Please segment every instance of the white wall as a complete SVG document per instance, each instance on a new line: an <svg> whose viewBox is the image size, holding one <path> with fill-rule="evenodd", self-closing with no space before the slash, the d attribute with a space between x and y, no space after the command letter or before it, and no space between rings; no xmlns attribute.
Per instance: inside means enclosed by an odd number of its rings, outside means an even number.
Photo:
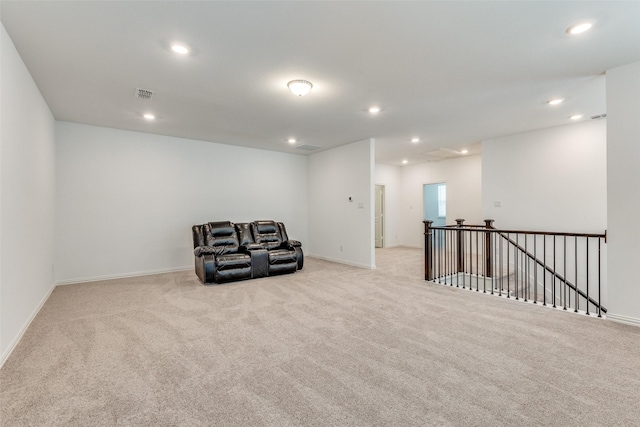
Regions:
<svg viewBox="0 0 640 427"><path fill-rule="evenodd" d="M6 31L3 25L1 31L0 103L1 119L0 142L0 201L0 250L0 365L5 361L26 328L54 287L53 265L54 261L54 205L55 183L54 118Z"/></svg>
<svg viewBox="0 0 640 427"><path fill-rule="evenodd" d="M423 184L445 182L447 186L447 224L453 224L457 218L465 219L465 224L484 224L481 212L481 200L482 191L481 180L483 165L480 155L475 155L435 162L430 162L404 166L401 174L400 233L400 244L405 246L418 247L423 247L424 242L423 207Z"/></svg>
<svg viewBox="0 0 640 427"><path fill-rule="evenodd" d="M483 189L482 204L484 217L494 219L496 227L527 230L602 233L607 227L606 120L588 121L489 140L482 142L482 181ZM500 202L501 207L496 207L494 202Z"/></svg>
<svg viewBox="0 0 640 427"><path fill-rule="evenodd" d="M640 325L640 282L638 278L638 263L640 259L640 61L632 64L607 71L607 137L608 243L608 270L609 318Z"/></svg>
<svg viewBox="0 0 640 427"><path fill-rule="evenodd" d="M285 222L290 237L302 241L304 250L307 243L307 159L303 156L85 125L57 121L56 125L58 193L57 197L56 260L57 280L63 283L192 268L194 258L190 226L216 220L247 221L262 219L272 219Z"/></svg>
<svg viewBox="0 0 640 427"><path fill-rule="evenodd" d="M311 155L308 165L309 223L309 254L321 258L368 268L375 268L374 227L374 141L367 139ZM348 196L353 196L353 201L349 203Z"/></svg>
<svg viewBox="0 0 640 427"><path fill-rule="evenodd" d="M400 208L401 176L401 168L397 166L379 164L375 164L375 184L380 185L384 185L385 189L384 218L384 238L383 247L390 247L399 246L399 230L400 218L399 214Z"/></svg>

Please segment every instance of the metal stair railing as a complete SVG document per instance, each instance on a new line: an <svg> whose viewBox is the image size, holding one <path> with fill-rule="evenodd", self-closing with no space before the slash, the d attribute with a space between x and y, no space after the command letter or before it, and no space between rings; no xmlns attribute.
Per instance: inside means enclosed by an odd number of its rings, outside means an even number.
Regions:
<svg viewBox="0 0 640 427"><path fill-rule="evenodd" d="M607 310L602 304L602 280L603 246L606 242L606 233L569 233L496 229L493 225L494 220L485 220L485 225L465 225L463 219L457 219L455 225L432 226L432 221L423 221L425 228L425 280L472 289L475 279L475 290L521 299L547 305L548 295L554 308L560 306L565 310L572 308L576 312L584 308L585 314L590 315L592 307L600 318ZM597 253L592 250L593 240L597 240Z"/></svg>

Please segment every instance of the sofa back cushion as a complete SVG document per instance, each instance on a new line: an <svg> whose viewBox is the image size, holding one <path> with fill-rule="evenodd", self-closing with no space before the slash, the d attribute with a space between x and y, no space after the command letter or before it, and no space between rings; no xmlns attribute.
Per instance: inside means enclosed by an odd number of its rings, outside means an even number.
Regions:
<svg viewBox="0 0 640 427"><path fill-rule="evenodd" d="M250 223L235 223L235 227L238 234L240 246L246 246L255 243L250 226Z"/></svg>
<svg viewBox="0 0 640 427"><path fill-rule="evenodd" d="M285 228L284 224L285 223L279 222L277 224L279 228L280 234L283 242L287 242L289 240L288 235Z"/></svg>
<svg viewBox="0 0 640 427"><path fill-rule="evenodd" d="M224 221L222 222L211 222L206 225L207 231L205 245L219 249L218 254L236 252L239 246L239 242L235 227L233 223L229 221Z"/></svg>
<svg viewBox="0 0 640 427"><path fill-rule="evenodd" d="M260 220L262 221L254 221L251 225L254 239L256 243L260 244L268 250L278 248L280 247L283 241L278 224L274 221Z"/></svg>

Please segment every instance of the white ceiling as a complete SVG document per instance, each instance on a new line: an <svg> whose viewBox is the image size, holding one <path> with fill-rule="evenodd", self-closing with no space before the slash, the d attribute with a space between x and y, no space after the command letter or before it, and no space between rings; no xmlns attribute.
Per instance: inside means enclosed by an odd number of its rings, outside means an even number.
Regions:
<svg viewBox="0 0 640 427"><path fill-rule="evenodd" d="M458 151L465 148L479 149L479 140L569 123L568 116L580 113L586 117L606 113L604 71L640 60L640 2L591 1L289 2L186 2L182 1L122 2L1 1L0 17L57 120L69 121L307 155L285 141L294 136L298 143L328 148L371 137L376 139L376 162L400 165L403 158L415 163L434 159L424 153L444 149ZM314 89L305 97L294 97L285 85L292 78L313 81ZM567 36L565 28L581 20L593 21L594 29L580 36ZM180 57L168 49L175 40L186 44L193 50L188 57ZM133 97L137 87L156 91L149 102ZM554 97L566 98L563 104L551 108L545 102ZM156 113L157 121L149 122L140 117L146 112ZM383 109L375 116L366 111L374 103ZM416 135L422 139L417 145L409 141Z"/></svg>

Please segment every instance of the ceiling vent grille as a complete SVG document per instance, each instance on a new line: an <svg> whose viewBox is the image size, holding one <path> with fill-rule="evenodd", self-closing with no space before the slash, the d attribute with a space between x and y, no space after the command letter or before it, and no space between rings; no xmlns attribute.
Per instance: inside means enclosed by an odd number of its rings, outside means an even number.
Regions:
<svg viewBox="0 0 640 427"><path fill-rule="evenodd" d="M309 145L305 144L306 145L301 145L294 148L305 151L314 151L322 148L323 147L313 145Z"/></svg>
<svg viewBox="0 0 640 427"><path fill-rule="evenodd" d="M439 149L427 152L421 153L425 156L427 161L439 161L451 158L460 156L462 154L454 150L443 148L439 148Z"/></svg>
<svg viewBox="0 0 640 427"><path fill-rule="evenodd" d="M148 100L152 99L154 93L153 91L139 88L136 88L135 95L136 98Z"/></svg>
<svg viewBox="0 0 640 427"><path fill-rule="evenodd" d="M607 117L606 113L604 114L603 114L592 116L591 117L592 120L605 118Z"/></svg>

